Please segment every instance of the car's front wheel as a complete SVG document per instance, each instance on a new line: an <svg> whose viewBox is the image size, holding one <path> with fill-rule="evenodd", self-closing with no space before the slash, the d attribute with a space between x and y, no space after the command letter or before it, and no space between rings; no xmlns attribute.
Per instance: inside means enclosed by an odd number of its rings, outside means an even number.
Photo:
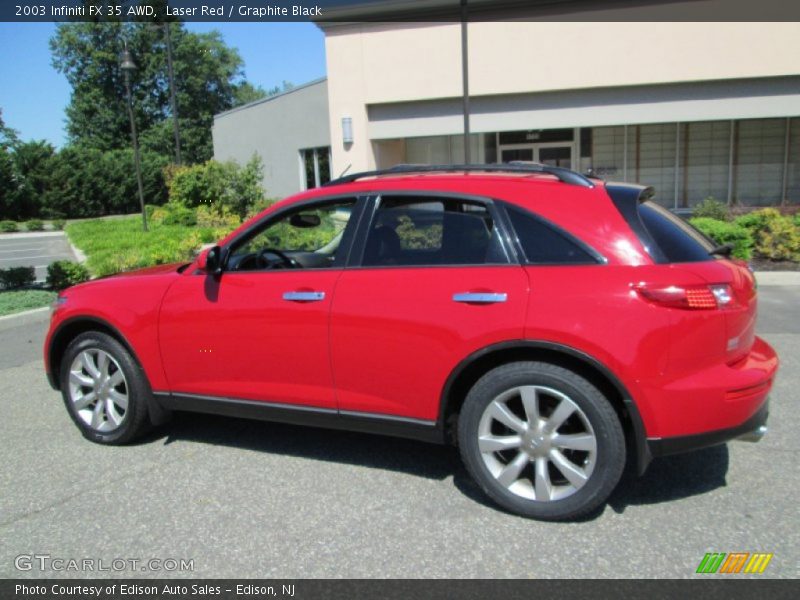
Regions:
<svg viewBox="0 0 800 600"><path fill-rule="evenodd" d="M610 403L596 387L573 371L551 364L535 362L515 362L498 367L484 375L468 393L458 419L458 439L462 458L469 472L489 497L506 509L522 516L546 520L576 519L597 509L608 497L620 479L625 463L625 441L619 418Z"/></svg>
<svg viewBox="0 0 800 600"><path fill-rule="evenodd" d="M125 347L112 337L104 333L92 331L79 335L68 346L61 362L60 377L62 395L69 414L84 436L91 441L104 444L121 444L131 441L146 431L149 425L146 399L150 392L142 370Z"/></svg>

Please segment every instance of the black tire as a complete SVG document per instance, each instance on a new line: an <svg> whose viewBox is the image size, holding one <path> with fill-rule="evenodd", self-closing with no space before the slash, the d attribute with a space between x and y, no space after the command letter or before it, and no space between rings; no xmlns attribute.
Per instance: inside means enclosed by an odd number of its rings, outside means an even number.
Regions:
<svg viewBox="0 0 800 600"><path fill-rule="evenodd" d="M93 331L80 334L71 341L62 358L59 375L63 400L72 419L85 438L99 444L120 445L133 441L145 433L150 427L148 416L148 401L152 395L149 385L143 371L127 349L114 338L102 332ZM93 352L102 351L111 357L115 363L112 368L116 370L117 364L124 377L121 389L127 394L127 406L120 424L110 431L100 431L84 421L70 396L70 377L71 367L76 358L86 351Z"/></svg>
<svg viewBox="0 0 800 600"><path fill-rule="evenodd" d="M618 416L609 402L600 391L584 378L569 370L552 364L537 362L515 362L498 367L481 377L468 393L458 419L458 441L462 459L468 471L489 498L508 511L525 517L548 521L575 520L592 513L604 503L618 483L624 469L626 460L625 438ZM479 447L479 429L483 413L496 398L520 386L538 386L554 390L569 398L582 412L579 424L589 423L596 442L592 456L593 469L585 482L568 496L559 499L537 500L514 493L499 482L490 470ZM535 466L525 466L522 477L531 472L530 485L534 489ZM545 455L543 463L549 479L556 465L548 466L549 455ZM516 447L509 451L525 463L521 448ZM489 454L490 463L495 456L503 467L513 461L501 463L504 454ZM528 486L527 480L521 480L521 485ZM544 449L530 452L548 452ZM537 406L543 401L536 400Z"/></svg>

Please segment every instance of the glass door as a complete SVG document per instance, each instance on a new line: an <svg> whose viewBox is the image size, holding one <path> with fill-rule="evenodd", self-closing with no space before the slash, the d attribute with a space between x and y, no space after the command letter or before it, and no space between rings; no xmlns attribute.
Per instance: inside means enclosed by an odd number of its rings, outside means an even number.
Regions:
<svg viewBox="0 0 800 600"><path fill-rule="evenodd" d="M573 144L542 144L537 146L536 151L537 156L536 161L544 165L560 167L569 169L573 168Z"/></svg>
<svg viewBox="0 0 800 600"><path fill-rule="evenodd" d="M534 161L534 148L532 145L528 147L500 148L500 163L506 163L514 161Z"/></svg>

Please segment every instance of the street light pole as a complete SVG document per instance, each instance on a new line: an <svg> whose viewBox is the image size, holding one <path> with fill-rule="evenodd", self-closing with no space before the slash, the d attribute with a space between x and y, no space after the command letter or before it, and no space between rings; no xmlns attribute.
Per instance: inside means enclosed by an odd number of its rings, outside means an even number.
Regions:
<svg viewBox="0 0 800 600"><path fill-rule="evenodd" d="M164 29L167 55L168 77L170 93L170 99L173 121L173 126L175 141L175 150L176 164L181 165L182 163L177 102L174 79L173 60L171 37L171 29L169 21L163 24Z"/></svg>
<svg viewBox="0 0 800 600"><path fill-rule="evenodd" d="M464 154L464 161L467 165L471 164L470 129L470 111L469 78L468 25L467 0L460 0L461 14L461 48L462 70L462 100L463 122Z"/></svg>
<svg viewBox="0 0 800 600"><path fill-rule="evenodd" d="M124 49L120 56L120 67L124 74L127 104L131 130L131 135L134 152L134 157L139 199L142 214L143 224L143 231L148 232L146 212L144 198L140 156L137 131L135 122L130 81L130 72L136 69L136 65L133 61L126 44Z"/></svg>

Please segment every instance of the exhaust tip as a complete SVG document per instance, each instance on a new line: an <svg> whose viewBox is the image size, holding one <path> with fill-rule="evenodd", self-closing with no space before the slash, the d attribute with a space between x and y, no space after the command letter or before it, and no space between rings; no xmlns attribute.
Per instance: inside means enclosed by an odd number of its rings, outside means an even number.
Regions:
<svg viewBox="0 0 800 600"><path fill-rule="evenodd" d="M767 425L761 425L753 430L742 435L736 439L740 441L750 442L754 443L759 441L767 434L768 430Z"/></svg>

